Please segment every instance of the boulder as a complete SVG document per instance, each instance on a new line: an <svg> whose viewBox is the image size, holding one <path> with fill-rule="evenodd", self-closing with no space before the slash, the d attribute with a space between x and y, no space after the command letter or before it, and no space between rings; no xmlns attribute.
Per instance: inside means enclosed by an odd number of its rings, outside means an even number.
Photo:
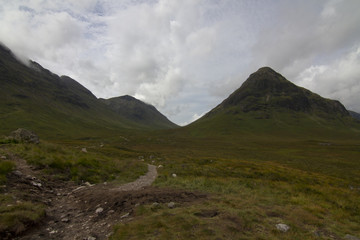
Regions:
<svg viewBox="0 0 360 240"><path fill-rule="evenodd" d="M39 144L39 137L34 133L28 130L21 128L18 129L14 131L10 134L9 138L13 139L19 142L31 143L35 144Z"/></svg>

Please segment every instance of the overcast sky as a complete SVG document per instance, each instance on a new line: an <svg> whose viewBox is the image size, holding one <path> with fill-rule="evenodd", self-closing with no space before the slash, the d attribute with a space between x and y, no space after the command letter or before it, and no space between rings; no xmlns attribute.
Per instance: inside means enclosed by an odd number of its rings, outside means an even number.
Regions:
<svg viewBox="0 0 360 240"><path fill-rule="evenodd" d="M0 0L0 41L17 54L36 61L56 74L70 76L92 91L97 97L108 98L127 94L154 105L171 120L181 125L191 122L213 108L241 85L251 73L263 66L270 66L291 81L325 97L340 100L348 109L360 112L360 0L179 0Z"/></svg>

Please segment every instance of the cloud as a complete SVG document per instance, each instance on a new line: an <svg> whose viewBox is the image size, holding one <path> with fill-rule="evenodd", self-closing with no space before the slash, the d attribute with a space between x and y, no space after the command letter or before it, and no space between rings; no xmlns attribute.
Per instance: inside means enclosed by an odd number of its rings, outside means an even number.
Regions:
<svg viewBox="0 0 360 240"><path fill-rule="evenodd" d="M338 100L347 106L347 108L351 110L360 111L360 105L358 104L360 101L360 83L359 79L360 73L360 45L340 58L335 60L328 65L319 65L311 66L300 73L298 77L295 80L298 84L320 94L325 97Z"/></svg>
<svg viewBox="0 0 360 240"><path fill-rule="evenodd" d="M360 16L354 9L360 9L360 2L356 0L289 1L285 0L274 1L230 0L226 1L198 0L171 1L165 0L76 0L34 0L12 1L0 0L0 40L17 54L31 58L57 74L71 76L89 89L98 97L111 97L129 94L154 105L177 123L186 123L205 112L209 111L240 86L252 72L265 65L272 67L291 80L325 96L340 99L347 107L360 111L357 105L359 92L356 75L358 71L358 48L360 44Z"/></svg>

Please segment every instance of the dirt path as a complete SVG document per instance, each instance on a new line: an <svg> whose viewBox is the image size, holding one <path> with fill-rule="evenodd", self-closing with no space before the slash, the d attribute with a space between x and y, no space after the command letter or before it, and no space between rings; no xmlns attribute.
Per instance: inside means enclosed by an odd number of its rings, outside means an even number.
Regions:
<svg viewBox="0 0 360 240"><path fill-rule="evenodd" d="M148 164L148 171L146 175L141 176L136 180L133 182L128 183L116 188L115 190L122 191L130 191L139 190L143 188L151 185L155 180L157 176L157 171L156 166Z"/></svg>
<svg viewBox="0 0 360 240"><path fill-rule="evenodd" d="M136 217L135 208L144 204L176 202L178 204L195 201L206 197L205 195L186 191L169 189L162 189L150 187L157 176L157 171L155 166L149 164L147 174L130 183L119 186L115 186L108 184L102 184L92 185L86 184L79 186L74 183L55 180L50 176L45 175L39 170L27 165L26 161L15 156L10 157L17 165L17 170L10 174L7 191L22 200L41 203L47 206L45 218L39 223L33 226L29 226L27 231L16 237L12 236L7 239L31 240L50 239L58 240L62 239L91 240L96 240L107 239L112 233L114 224L129 221Z"/></svg>

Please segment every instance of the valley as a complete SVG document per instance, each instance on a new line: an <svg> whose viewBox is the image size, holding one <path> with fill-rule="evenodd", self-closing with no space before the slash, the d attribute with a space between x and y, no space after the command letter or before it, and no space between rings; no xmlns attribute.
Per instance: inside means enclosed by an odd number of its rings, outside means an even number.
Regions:
<svg viewBox="0 0 360 240"><path fill-rule="evenodd" d="M327 99L295 85L270 68L265 67L250 75L243 85L221 103L198 120L184 127L177 127L153 107L128 96L106 100L97 99L92 93L72 79L56 76L39 65L27 67L16 60L8 49L2 48L0 66L1 77L0 102L0 181L0 235L2 239L245 239L360 239L360 123L337 101ZM40 143L36 144L8 137L16 128L25 128L39 135ZM140 189L132 187L144 180L149 168L152 172L151 186L141 185Z"/></svg>

